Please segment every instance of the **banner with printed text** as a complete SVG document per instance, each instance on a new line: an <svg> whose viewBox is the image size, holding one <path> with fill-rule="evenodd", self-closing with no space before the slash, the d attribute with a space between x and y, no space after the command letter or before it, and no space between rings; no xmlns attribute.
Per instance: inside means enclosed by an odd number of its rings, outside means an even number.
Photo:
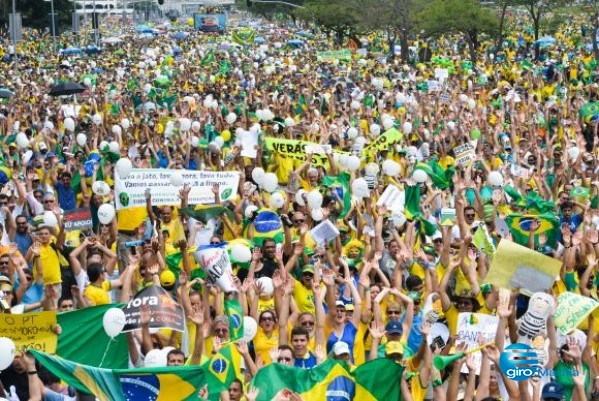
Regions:
<svg viewBox="0 0 599 401"><path fill-rule="evenodd" d="M12 340L15 344L17 351L30 350L35 350L50 353L55 353L57 344L57 336L53 329L57 323L56 312L48 311L43 312L18 314L0 314L0 337L6 337Z"/></svg>
<svg viewBox="0 0 599 401"><path fill-rule="evenodd" d="M389 147L400 141L403 137L403 133L402 133L395 128L391 128L379 136L375 139L367 146L365 148L363 153L367 156L372 156L380 151L385 150L389 150Z"/></svg>
<svg viewBox="0 0 599 401"><path fill-rule="evenodd" d="M469 166L474 159L476 155L474 146L468 143L466 143L453 148L453 151L456 164L465 167Z"/></svg>
<svg viewBox="0 0 599 401"><path fill-rule="evenodd" d="M351 60L352 55L350 49L344 49L342 50L337 50L329 51L317 52L317 60L324 62L331 62L335 60Z"/></svg>
<svg viewBox="0 0 599 401"><path fill-rule="evenodd" d="M65 212L64 217L64 225L65 231L85 230L92 229L93 227L91 212L90 208L78 208Z"/></svg>
<svg viewBox="0 0 599 401"><path fill-rule="evenodd" d="M237 195L239 180L239 172L222 172L152 169L133 169L130 175L124 179L115 174L116 210L137 207L144 207L146 203L145 198L146 189L150 190L152 197L152 204L157 205L179 205L181 201L178 196L181 186L175 185L182 175L184 184L190 185L191 189L188 200L189 205L204 204L211 204L215 202L215 198L212 188L214 184L219 184L220 197L221 201L225 201Z"/></svg>
<svg viewBox="0 0 599 401"><path fill-rule="evenodd" d="M329 145L322 145L307 141L285 139L270 137L265 137L265 141L266 147L269 151L274 152L285 158L292 158L302 162L306 160L306 153L312 153L312 166L328 166L328 160L326 152L332 150L332 152L340 155L345 153L331 149Z"/></svg>
<svg viewBox="0 0 599 401"><path fill-rule="evenodd" d="M563 292L558 298L558 303L554 318L555 325L561 334L566 335L573 331L575 329L599 306L599 302L591 298L582 296L571 292Z"/></svg>
<svg viewBox="0 0 599 401"><path fill-rule="evenodd" d="M148 307L151 312L151 316L149 324L149 329L171 328L169 329L184 332L185 320L183 309L172 297L168 292L161 287L156 285L151 285L138 292L135 296L123 309L126 319L126 324L122 331L125 332L133 331L141 328L141 308Z"/></svg>

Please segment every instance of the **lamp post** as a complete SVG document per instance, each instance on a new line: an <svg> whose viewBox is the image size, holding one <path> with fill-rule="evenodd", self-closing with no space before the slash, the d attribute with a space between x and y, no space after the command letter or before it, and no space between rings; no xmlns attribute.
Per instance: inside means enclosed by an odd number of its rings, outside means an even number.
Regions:
<svg viewBox="0 0 599 401"><path fill-rule="evenodd" d="M56 34L55 19L54 4L54 0L43 0L46 1L50 1L51 5L51 34L52 34L54 50L56 51L57 48L56 43Z"/></svg>
<svg viewBox="0 0 599 401"><path fill-rule="evenodd" d="M17 53L17 44L16 31L17 33L16 26L16 0L12 0L12 39L13 51L13 55L16 59L18 58Z"/></svg>

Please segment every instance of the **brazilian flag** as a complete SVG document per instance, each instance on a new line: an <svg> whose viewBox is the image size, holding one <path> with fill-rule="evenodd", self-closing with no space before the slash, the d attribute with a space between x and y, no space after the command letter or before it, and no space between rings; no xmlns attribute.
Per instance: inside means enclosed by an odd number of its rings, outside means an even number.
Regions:
<svg viewBox="0 0 599 401"><path fill-rule="evenodd" d="M342 172L337 176L333 176L325 175L323 178L323 187L328 188L332 190L337 194L343 205L343 208L340 215L340 218L344 218L347 214L351 208L351 200L350 185L349 183L350 179L350 175L346 172Z"/></svg>
<svg viewBox="0 0 599 401"><path fill-rule="evenodd" d="M209 50L204 56L200 62L200 66L203 67L204 67L213 63L216 59L215 55L214 50Z"/></svg>
<svg viewBox="0 0 599 401"><path fill-rule="evenodd" d="M425 218L420 211L420 186L416 185L412 186L404 186L405 196L405 201L404 212L407 219L419 220L419 231L428 236L433 235L437 229L437 227Z"/></svg>
<svg viewBox="0 0 599 401"><path fill-rule="evenodd" d="M255 40L255 31L251 28L242 28L236 30L232 32L232 40L236 43L243 45L252 45Z"/></svg>
<svg viewBox="0 0 599 401"><path fill-rule="evenodd" d="M242 338L244 333L244 316L242 307L238 299L234 298L235 299L225 299L224 304L225 308L225 312L229 320L229 324L230 340L234 341L238 340Z"/></svg>
<svg viewBox="0 0 599 401"><path fill-rule="evenodd" d="M263 241L266 239L272 239L277 243L283 243L284 239L284 233L280 217L277 213L263 208L256 216L253 222L253 240L256 246L262 246ZM244 222L244 237L247 237L247 230L249 226L249 219Z"/></svg>
<svg viewBox="0 0 599 401"><path fill-rule="evenodd" d="M579 110L579 117L583 118L585 123L590 123L595 121L599 119L599 102L588 102L582 106Z"/></svg>
<svg viewBox="0 0 599 401"><path fill-rule="evenodd" d="M31 351L39 363L63 381L81 391L92 394L101 401L128 400L197 400L198 389L207 384L210 389L210 394L217 394L227 389L235 377L231 361L226 359L223 354L227 349L223 350L208 362L209 366L179 366L133 369L107 369L78 364L62 358L33 350Z"/></svg>
<svg viewBox="0 0 599 401"><path fill-rule="evenodd" d="M214 218L219 217L224 214L226 216L232 221L234 218L233 213L228 208L218 205L198 205L194 207L188 207L180 209L179 212L180 213L203 223L207 224L208 220Z"/></svg>
<svg viewBox="0 0 599 401"><path fill-rule="evenodd" d="M512 235L514 242L524 246L528 244L533 221L536 220L540 223L539 228L535 231L535 235L544 234L548 237L548 242L551 243L555 241L559 232L559 220L553 213L544 213L542 214L511 214L507 216L505 220L509 230Z"/></svg>
<svg viewBox="0 0 599 401"><path fill-rule="evenodd" d="M287 391L295 392L300 395L303 400L357 400L364 401L401 400L401 390L400 386L403 367L388 358L379 358L359 366L352 372L345 362L332 359L327 359L321 364L310 370L273 363L259 370L252 383L259 391L257 401L271 401Z"/></svg>

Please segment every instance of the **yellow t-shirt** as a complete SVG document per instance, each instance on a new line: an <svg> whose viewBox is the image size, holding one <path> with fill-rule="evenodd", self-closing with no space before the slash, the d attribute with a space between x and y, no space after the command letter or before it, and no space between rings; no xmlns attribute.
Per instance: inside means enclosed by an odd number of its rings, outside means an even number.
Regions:
<svg viewBox="0 0 599 401"><path fill-rule="evenodd" d="M283 157L277 153L273 153L273 162L278 166L275 172L276 175L280 184L287 184L289 177L294 170L294 158L289 158Z"/></svg>
<svg viewBox="0 0 599 401"><path fill-rule="evenodd" d="M457 335L457 328L459 313L460 313L454 305L451 305L449 309L443 312L446 318L447 325L449 329L451 335ZM479 293L477 297L477 301L481 304L481 308L475 313L479 313L493 315L494 313L487 308L484 302L484 297L481 303L482 294Z"/></svg>
<svg viewBox="0 0 599 401"><path fill-rule="evenodd" d="M61 274L60 262L57 249L55 247L55 240L53 237L51 241L48 245L40 245L40 257L39 263L41 264L43 273L43 284L46 285L50 284L50 285L62 283ZM37 269L34 269L34 275L36 275Z"/></svg>
<svg viewBox="0 0 599 401"><path fill-rule="evenodd" d="M145 205L144 207L138 207L118 210L117 215L117 229L120 230L132 231L139 227L146 219L148 217Z"/></svg>
<svg viewBox="0 0 599 401"><path fill-rule="evenodd" d="M103 281L101 287L93 284L91 284L85 289L84 294L91 302L93 306L103 305L110 304L110 299L108 293L110 291L111 287L110 281Z"/></svg>
<svg viewBox="0 0 599 401"><path fill-rule="evenodd" d="M269 365L272 361L270 357L270 350L278 348L279 344L279 329L277 328L274 329L270 336L268 336L261 327L259 327L256 335L253 340L254 347L257 357L261 359L264 363L264 365Z"/></svg>
<svg viewBox="0 0 599 401"><path fill-rule="evenodd" d="M258 303L258 312L261 313L268 310L272 310L272 311L276 310L275 307L275 302L274 297L270 297L272 298L266 299L259 298Z"/></svg>
<svg viewBox="0 0 599 401"><path fill-rule="evenodd" d="M182 222L178 218L174 218L168 223L162 223L162 228L168 230L169 236L168 242L172 244L176 243L186 238L184 228Z"/></svg>
<svg viewBox="0 0 599 401"><path fill-rule="evenodd" d="M312 289L306 288L299 280L294 280L295 282L294 286L293 297L299 309L299 313L309 312L315 315L314 294Z"/></svg>

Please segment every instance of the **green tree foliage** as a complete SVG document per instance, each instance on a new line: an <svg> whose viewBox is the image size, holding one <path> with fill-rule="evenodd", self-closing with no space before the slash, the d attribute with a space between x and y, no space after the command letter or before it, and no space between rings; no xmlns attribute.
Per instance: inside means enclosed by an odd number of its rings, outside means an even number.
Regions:
<svg viewBox="0 0 599 401"><path fill-rule="evenodd" d="M50 28L50 21L51 3L40 0L16 0L16 9L17 13L21 13L23 27L29 27L39 29ZM68 0L54 0L54 8L57 15L57 32L61 32L70 29L72 25L72 21L73 3ZM12 11L12 4L11 0L2 0L2 12L0 15L0 24L4 24L8 25L9 15Z"/></svg>
<svg viewBox="0 0 599 401"><path fill-rule="evenodd" d="M360 10L355 7L352 3L345 0L312 0L305 5L313 12L307 14L303 12L303 16L313 16L317 24L326 31L333 32L337 39L340 43L344 37L349 37L354 35L358 32L359 16Z"/></svg>
<svg viewBox="0 0 599 401"><path fill-rule="evenodd" d="M480 34L486 34L493 35L498 33L499 27L499 23L497 14L486 8L482 7L477 0L433 0L418 15L420 22L420 28L424 30L427 35L431 36L443 34L461 34L468 45L471 60L476 62L480 38Z"/></svg>
<svg viewBox="0 0 599 401"><path fill-rule="evenodd" d="M513 0L515 6L523 6L527 11L532 22L534 39L536 42L540 36L541 24L542 20L553 7L564 4L564 0ZM539 50L539 46L535 44L535 54L538 58Z"/></svg>

